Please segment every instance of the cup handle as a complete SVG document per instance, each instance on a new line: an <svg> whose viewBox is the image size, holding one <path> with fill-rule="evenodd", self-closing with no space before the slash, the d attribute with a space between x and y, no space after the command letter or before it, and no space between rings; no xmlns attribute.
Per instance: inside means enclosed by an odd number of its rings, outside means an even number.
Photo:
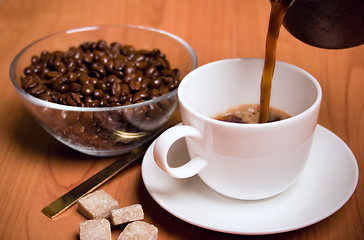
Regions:
<svg viewBox="0 0 364 240"><path fill-rule="evenodd" d="M190 126L184 125L179 126L175 126L168 129L159 136L156 141L153 151L154 160L159 167L163 171L170 176L176 178L188 178L193 176L200 172L207 164L205 160L197 156L194 157L182 166L171 168L168 163L168 153L172 145L179 139L188 136L196 138L201 138L200 132L196 129Z"/></svg>

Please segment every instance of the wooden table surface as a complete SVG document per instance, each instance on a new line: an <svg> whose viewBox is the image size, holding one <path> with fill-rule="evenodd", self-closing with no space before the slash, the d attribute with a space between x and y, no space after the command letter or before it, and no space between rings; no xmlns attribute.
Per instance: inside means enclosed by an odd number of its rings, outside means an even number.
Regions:
<svg viewBox="0 0 364 240"><path fill-rule="evenodd" d="M8 73L10 63L15 55L26 45L39 38L56 31L92 25L109 24L137 24L166 30L183 38L194 48L198 57L199 66L220 59L240 57L264 57L264 48L270 8L268 0L110 0L61 0L0 0L0 70L1 74L0 105L0 239L78 239L78 224L85 219L74 206L58 217L52 220L41 213L42 208L115 160L117 158L106 158L100 159L82 154L68 148L54 139L40 127L24 107L11 84ZM319 123L339 136L350 148L356 157L360 172L364 171L364 46L343 50L327 50L311 47L297 40L282 27L277 52L277 59L296 65L308 71L317 78L323 88L323 101L319 119ZM191 225L171 215L156 203L151 197L144 186L141 176L141 162L137 162L101 187L119 201L121 206L136 203L142 203L145 213L145 220L159 227L159 240L200 239L285 239L297 240L347 239L354 240L364 238L364 180L360 179L356 190L351 198L341 209L325 220L303 229L281 234L261 236L242 236L216 232ZM115 240L121 229L117 228L112 234Z"/></svg>

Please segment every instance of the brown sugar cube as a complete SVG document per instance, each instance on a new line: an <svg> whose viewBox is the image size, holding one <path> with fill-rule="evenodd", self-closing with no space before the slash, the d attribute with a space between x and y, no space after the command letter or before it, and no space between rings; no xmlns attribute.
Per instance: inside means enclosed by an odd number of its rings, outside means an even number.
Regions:
<svg viewBox="0 0 364 240"><path fill-rule="evenodd" d="M102 190L98 190L98 191L93 192L82 198L78 201L78 208L79 212L87 218L92 219L109 218L111 211L118 208L118 202L107 193L106 192Z"/></svg>
<svg viewBox="0 0 364 240"><path fill-rule="evenodd" d="M157 240L158 233L158 229L153 225L145 222L143 221L134 221L136 222L129 223L121 233L118 238L118 240Z"/></svg>
<svg viewBox="0 0 364 240"><path fill-rule="evenodd" d="M139 204L135 204L129 206L118 209L115 209L111 211L110 219L112 224L114 225L118 225L130 222L144 219L144 213L141 205Z"/></svg>
<svg viewBox="0 0 364 240"><path fill-rule="evenodd" d="M111 240L111 226L108 220L104 219L99 219L95 220L88 220L80 223L80 240Z"/></svg>

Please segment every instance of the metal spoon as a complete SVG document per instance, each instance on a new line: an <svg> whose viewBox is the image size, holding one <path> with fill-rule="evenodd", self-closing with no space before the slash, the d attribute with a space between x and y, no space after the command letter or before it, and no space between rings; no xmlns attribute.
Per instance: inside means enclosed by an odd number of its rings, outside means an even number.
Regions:
<svg viewBox="0 0 364 240"><path fill-rule="evenodd" d="M42 211L47 217L53 218L57 216L73 205L75 203L81 198L94 190L100 186L118 173L122 170L127 166L138 159L143 156L148 147L151 143L152 140L148 141L148 142L126 154L125 154L118 160L94 175L81 184L48 205Z"/></svg>

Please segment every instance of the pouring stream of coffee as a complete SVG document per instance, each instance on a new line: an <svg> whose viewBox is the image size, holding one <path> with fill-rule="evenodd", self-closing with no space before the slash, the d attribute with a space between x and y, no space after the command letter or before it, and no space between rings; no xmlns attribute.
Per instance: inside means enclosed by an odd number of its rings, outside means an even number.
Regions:
<svg viewBox="0 0 364 240"><path fill-rule="evenodd" d="M265 56L265 60L263 72L261 82L260 110L259 123L266 123L268 120L269 107L270 101L272 81L273 76L275 67L277 42L279 34L280 28L287 10L293 3L296 0L270 0L271 6L271 11L270 16L267 36L266 41Z"/></svg>

